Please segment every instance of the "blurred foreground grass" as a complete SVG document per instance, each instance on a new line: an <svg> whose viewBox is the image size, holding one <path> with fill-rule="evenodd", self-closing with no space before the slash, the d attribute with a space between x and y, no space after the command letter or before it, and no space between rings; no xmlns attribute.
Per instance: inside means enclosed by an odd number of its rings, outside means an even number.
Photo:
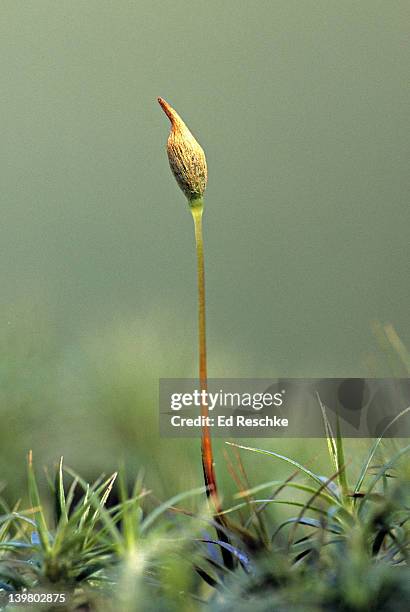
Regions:
<svg viewBox="0 0 410 612"><path fill-rule="evenodd" d="M130 488L124 469L90 483L60 461L48 477L48 494L40 494L32 453L28 454L27 475L29 506L24 509L19 502L11 507L0 498L0 610L31 610L79 612L201 611L227 612L237 610L320 612L396 612L407 610L410 584L408 571L410 500L408 454L410 445L401 446L380 465L378 451L382 444L380 437L362 459L358 478L344 465L344 440L329 431L327 417L324 411L329 455L335 471L319 474L294 460L270 451L241 446L241 450L261 456L268 463L282 460L297 470L290 478L243 488L244 473L238 456L233 465L239 487L236 506L225 510L224 532L228 539L220 539L221 523L216 522L205 502L203 487L180 493L163 503L155 502L139 474ZM271 519L267 507L277 505L288 508L292 515L280 521ZM345 487L348 478L353 488Z"/></svg>
<svg viewBox="0 0 410 612"><path fill-rule="evenodd" d="M206 606L218 612L243 609L280 610L359 612L366 610L397 612L408 596L408 516L409 484L406 442L385 439L366 462L372 440L345 440L343 458L332 461L325 439L240 441L243 445L258 446L263 452L245 452L215 440L218 478L225 497L230 536L236 561L234 569L222 566L211 518L204 505L199 440L160 439L158 432L158 377L195 377L195 355L183 353L175 328L158 318L147 320L130 319L62 343L44 319L24 316L11 322L1 340L0 401L0 455L2 490L0 533L1 596L27 589L69 590L71 599L67 610L109 610L127 612L143 610L199 610ZM375 325L375 351L366 358L369 375L406 375L409 371L408 354L392 326ZM250 375L248 366L221 348L212 355L212 371L220 377ZM364 464L369 494L360 492L356 498L345 488L338 469L345 460L351 484L358 481ZM236 484L245 477L240 464L245 465L247 481L261 499L254 500L263 507L263 529L248 493ZM309 475L304 467L295 479L294 464L278 459L276 452L291 458L313 473L314 489L302 479ZM28 479L24 459L29 449L33 449L36 469L29 462ZM253 376L279 375L266 368L252 371ZM124 461L129 479L113 474ZM68 468L57 467L61 455ZM40 473L46 464L51 479Z"/></svg>
<svg viewBox="0 0 410 612"><path fill-rule="evenodd" d="M122 460L132 475L144 468L146 482L159 498L163 499L176 493L203 484L199 454L199 439L160 439L158 431L158 378L163 377L194 377L196 370L196 349L186 352L186 344L182 342L174 325L154 315L148 320L131 318L62 343L44 316L25 314L11 319L0 339L1 366L0 371L0 460L2 468L0 478L6 484L5 497L13 501L21 496L25 480L23 459L30 448L35 453L37 465L52 465L63 455L67 463L91 481L101 474L114 471ZM319 470L325 470L329 464L323 440L259 440L259 446L293 456ZM256 367L250 372L246 357L229 354L221 347L211 349L211 375L226 376L278 376L266 363L263 369ZM367 359L368 375L400 375L402 366L392 350L382 328L376 326L375 350ZM259 482L286 476L290 471L280 463L273 466L252 457L245 459L250 480ZM220 439L215 441L218 476L227 497L234 488L226 463L226 444ZM355 456L368 446L368 441L355 440L347 443L347 456L354 466Z"/></svg>

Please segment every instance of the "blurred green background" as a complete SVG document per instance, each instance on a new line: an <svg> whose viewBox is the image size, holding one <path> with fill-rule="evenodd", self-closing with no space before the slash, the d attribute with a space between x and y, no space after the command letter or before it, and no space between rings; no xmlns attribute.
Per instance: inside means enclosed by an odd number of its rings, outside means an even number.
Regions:
<svg viewBox="0 0 410 612"><path fill-rule="evenodd" d="M165 148L169 125L155 99L159 94L173 104L206 150L209 168L205 223L210 376L333 376L390 375L389 365L378 358L371 330L371 320L392 321L403 340L409 344L409 142L408 31L410 4L406 1L209 1L39 1L2 0L0 26L1 104L0 349L0 477L17 496L24 473L24 455L31 446L39 463L54 461L63 453L67 462L88 476L114 469L122 455L133 468L145 465L148 481L161 497L200 481L198 441L160 440L157 433L157 378L194 376L196 369L196 316L195 267L192 223L183 197L169 171ZM260 445L292 449L300 459L316 457L324 446L265 440ZM257 459L251 467L258 481L272 477L272 463Z"/></svg>

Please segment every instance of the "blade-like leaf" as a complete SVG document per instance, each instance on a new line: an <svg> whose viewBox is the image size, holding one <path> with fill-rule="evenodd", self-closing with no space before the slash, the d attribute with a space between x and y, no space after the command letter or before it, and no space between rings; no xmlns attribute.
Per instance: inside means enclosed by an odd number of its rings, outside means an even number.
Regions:
<svg viewBox="0 0 410 612"><path fill-rule="evenodd" d="M61 457L57 471L56 470L55 486L56 508L57 522L63 524L68 524L68 517L66 501L64 489L63 470L62 468L63 464L63 457Z"/></svg>
<svg viewBox="0 0 410 612"><path fill-rule="evenodd" d="M43 549L48 552L51 550L50 540L45 517L43 512L35 475L33 466L32 453L30 450L28 457L28 486L30 502L35 511L34 512L34 517L39 538Z"/></svg>
<svg viewBox="0 0 410 612"><path fill-rule="evenodd" d="M156 508L142 521L140 531L142 533L146 531L162 513L166 512L170 508L181 501L189 497L200 495L206 491L206 487L201 487L196 489L195 489L178 494L174 496L165 502L161 504Z"/></svg>
<svg viewBox="0 0 410 612"><path fill-rule="evenodd" d="M391 460L382 467L369 485L366 492L365 496L360 500L360 504L359 513L361 514L365 504L370 497L373 490L379 480L383 477L385 472L393 466L406 452L410 451L410 444L401 449L395 454Z"/></svg>
<svg viewBox="0 0 410 612"><path fill-rule="evenodd" d="M319 476L301 464L292 459L275 452L241 445L235 443L227 442L225 443L242 449L247 450L261 454L272 456L286 462L291 465L297 468L306 475L317 483L322 486L323 485L323 481L320 476ZM328 491L334 498L337 503L340 503L340 501L335 493L330 489Z"/></svg>
<svg viewBox="0 0 410 612"><path fill-rule="evenodd" d="M247 573L249 573L251 569L250 561L248 556L244 552L240 550L236 547L226 542L220 540L206 539L199 539L198 541L219 546L227 550L235 556L238 560Z"/></svg>
<svg viewBox="0 0 410 612"><path fill-rule="evenodd" d="M390 421L381 434L379 438L376 439L371 448L368 456L362 468L357 481L354 491L355 495L359 492L364 480L370 464L374 456L376 451L384 436L391 426L399 419L410 411L410 406L409 406L397 415Z"/></svg>
<svg viewBox="0 0 410 612"><path fill-rule="evenodd" d="M305 517L297 518L299 517L293 517L288 519L281 523L274 533L272 537L272 542L281 529L290 524L299 524L316 528L320 529L320 528L336 534L340 534L344 531L340 527L335 524L329 525L318 520L313 518Z"/></svg>

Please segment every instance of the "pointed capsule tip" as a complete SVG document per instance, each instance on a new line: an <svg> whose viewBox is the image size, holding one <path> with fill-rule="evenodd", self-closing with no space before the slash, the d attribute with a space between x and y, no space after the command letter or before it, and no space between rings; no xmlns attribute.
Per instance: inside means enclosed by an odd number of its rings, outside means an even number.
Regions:
<svg viewBox="0 0 410 612"><path fill-rule="evenodd" d="M157 100L160 105L165 113L168 117L172 124L174 125L174 124L176 120L176 113L172 107L162 98L158 96Z"/></svg>

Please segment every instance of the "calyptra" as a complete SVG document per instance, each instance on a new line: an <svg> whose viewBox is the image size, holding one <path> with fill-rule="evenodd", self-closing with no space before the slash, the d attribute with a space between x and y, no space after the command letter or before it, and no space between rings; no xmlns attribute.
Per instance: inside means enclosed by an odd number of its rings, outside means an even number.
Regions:
<svg viewBox="0 0 410 612"><path fill-rule="evenodd" d="M207 183L207 166L204 151L176 111L162 98L158 98L159 103L171 122L171 129L167 143L167 152L170 166L173 174L179 186L187 198L190 206L195 206L202 202L202 197L205 191Z"/></svg>

